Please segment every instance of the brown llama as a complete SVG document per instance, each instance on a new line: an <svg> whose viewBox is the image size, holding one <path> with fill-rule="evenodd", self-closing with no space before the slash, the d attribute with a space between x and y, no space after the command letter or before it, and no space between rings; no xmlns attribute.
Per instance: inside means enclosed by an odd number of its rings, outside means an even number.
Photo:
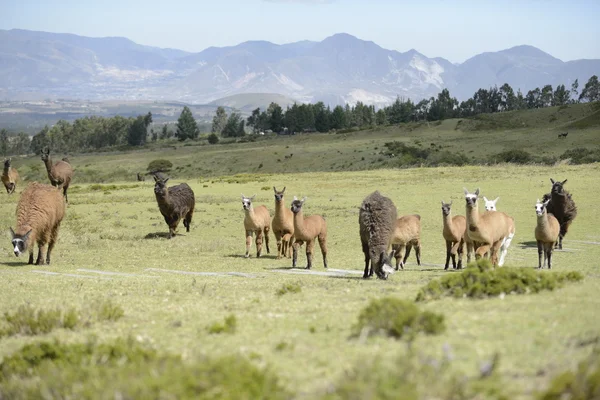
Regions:
<svg viewBox="0 0 600 400"><path fill-rule="evenodd" d="M547 212L547 207L549 200L542 202L538 199L535 206L537 218L537 223L534 232L538 249L538 269L542 269L547 261L548 269L551 269L552 265L552 253L555 245L559 238L560 230L560 225L557 219L551 214ZM543 264L542 261L542 252L543 254Z"/></svg>
<svg viewBox="0 0 600 400"><path fill-rule="evenodd" d="M269 235L271 220L270 213L266 206L262 205L254 208L252 202L256 195L249 198L241 194L243 208L245 213L244 224L246 240L246 250L245 257L248 259L252 242L252 237L254 233L256 237L255 241L257 252L257 259L262 255L262 244L264 239L266 247L267 253L270 253L269 244Z"/></svg>
<svg viewBox="0 0 600 400"><path fill-rule="evenodd" d="M392 200L376 191L365 198L362 203L359 212L359 230L362 248L365 258L365 266L363 278L368 278L375 273L379 279L387 279L388 275L394 272L388 252L394 234L397 218L397 210Z"/></svg>
<svg viewBox="0 0 600 400"><path fill-rule="evenodd" d="M165 178L155 175L154 177L155 183L154 192L160 211L163 216L165 221L169 227L168 239L171 239L175 234L176 229L179 223L182 219L186 232L190 232L190 226L195 206L195 198L194 193L190 187L185 183L170 187L166 185L169 178Z"/></svg>
<svg viewBox="0 0 600 400"><path fill-rule="evenodd" d="M466 214L467 232L469 239L473 242L478 244L475 253L477 259L481 258L489 251L491 260L494 266L498 266L498 253L506 238L514 234L514 220L503 212L491 211L479 215L478 202L479 188L475 192L470 194L466 188L464 189L466 204Z"/></svg>
<svg viewBox="0 0 600 400"><path fill-rule="evenodd" d="M285 207L284 198L285 187L280 191L273 187L275 199L275 212L271 226L277 242L277 259L284 257L291 257L291 252L293 243L294 225L294 215L291 210Z"/></svg>
<svg viewBox="0 0 600 400"><path fill-rule="evenodd" d="M304 217L302 209L306 196L300 201L295 196L291 206L291 210L294 215L294 237L295 241L293 245L293 260L292 267L296 267L298 250L301 245L306 242L307 269L311 269L312 265L312 259L315 243L315 239L318 239L319 244L323 258L324 268L327 268L327 248L326 244L327 236L327 225L325 219L319 215L313 215Z"/></svg>
<svg viewBox="0 0 600 400"><path fill-rule="evenodd" d="M566 235L571 224L577 215L577 208L570 193L564 189L564 185L567 181L567 179L561 182L550 179L553 185L550 193L543 196L543 202L550 200L547 206L548 213L553 214L560 224L560 232L559 239L556 244L557 248L562 250L562 244L564 236Z"/></svg>
<svg viewBox="0 0 600 400"><path fill-rule="evenodd" d="M12 243L16 257L29 250L29 264L33 264L34 247L37 243L39 249L36 264L50 264L51 253L58 238L59 227L65 214L65 200L59 189L52 186L33 182L28 185L21 195L16 210L17 223L14 231L11 227ZM47 244L47 250L44 257L44 250Z"/></svg>
<svg viewBox="0 0 600 400"><path fill-rule="evenodd" d="M452 259L453 269L462 269L464 247L466 232L466 218L460 215L454 216L451 215L452 200L450 203L446 203L442 200L441 204L442 204L443 228L442 232L446 245L446 258L444 270L448 270L450 259ZM457 265L456 258L457 253L458 255L458 263Z"/></svg>
<svg viewBox="0 0 600 400"><path fill-rule="evenodd" d="M4 167L1 179L6 189L8 194L12 194L15 190L17 184L19 180L19 175L16 169L11 166L11 160L10 158L4 161Z"/></svg>
<svg viewBox="0 0 600 400"><path fill-rule="evenodd" d="M53 164L50 155L50 151L47 147L41 150L41 158L45 165L50 182L53 186L58 187L63 189L63 193L68 204L67 191L73 176L73 170L71 165L69 162L61 160Z"/></svg>
<svg viewBox="0 0 600 400"><path fill-rule="evenodd" d="M412 248L414 247L418 266L421 266L421 244L420 240L421 232L421 219L420 215L415 214L413 215L402 216L397 219L393 236L391 241L392 247L392 253L396 259L396 270L403 269L410 254Z"/></svg>

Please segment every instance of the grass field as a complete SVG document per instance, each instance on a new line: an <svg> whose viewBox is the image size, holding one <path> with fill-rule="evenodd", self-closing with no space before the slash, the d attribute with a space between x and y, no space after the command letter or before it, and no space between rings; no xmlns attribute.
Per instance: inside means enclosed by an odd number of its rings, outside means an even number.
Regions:
<svg viewBox="0 0 600 400"><path fill-rule="evenodd" d="M554 253L554 268L559 271L580 271L585 279L552 292L480 300L448 299L419 304L420 308L444 314L448 331L438 336L417 336L411 347L411 353L440 360L449 351L453 356L448 369L463 377L479 374L479 366L499 354L499 377L513 398L528 398L546 386L555 374L574 367L591 352L600 339L599 297L600 209L596 204L600 194L600 163L580 166L509 166L294 173L245 175L241 178L186 178L196 195L196 209L190 234L180 227L180 235L171 240L164 239L168 230L158 210L151 183L116 182L112 185L89 185L76 182L69 194L70 201L51 266L29 266L13 255L8 232L0 256L0 312L12 312L26 303L37 309L87 310L107 300L123 309L123 317L114 322L98 319L72 329L57 329L47 334L6 336L0 340L0 357L7 357L28 343L54 339L75 344L94 336L100 343L130 337L165 353L180 355L187 364L202 357L238 355L261 368L267 368L281 379L281 384L297 398L317 398L328 394L348 372L377 361L390 366L407 355L407 341L381 337L360 339L350 335L359 313L371 299L392 296L412 301L421 287L433 279L455 272L444 272L445 249L441 233L440 200L453 201L455 214L464 214L463 185L472 190L478 187L487 198L501 197L497 208L516 218L516 234L506 260L508 266L531 268L537 265L537 253L533 247L534 201L550 189L550 178L566 180L580 211L565 241L565 250ZM254 204L265 204L273 211L273 186L286 187L286 205L294 195L307 197L304 213L325 215L328 225L329 268L355 271L335 277L290 273L291 260L275 260L275 237L270 238L271 255L244 259L243 213L239 194L258 194ZM358 208L363 198L376 188L393 199L400 214L419 213L422 217L423 266L417 268L411 255L407 268L384 281L362 279L363 258L358 233ZM88 163L111 171L142 169L155 154L141 153L77 157L78 171ZM314 155L323 139L323 156L336 145L343 152L351 151L352 137L322 135L309 142L305 137L296 138L293 160L301 159L305 146ZM248 164L247 150L238 145L186 153L204 165L220 165L221 159ZM0 213L5 231L15 223L14 210L22 185L13 196L0 195ZM209 333L209 329L234 314L236 321L234 333ZM41 383L32 378L14 377L11 384L35 387ZM159 155L173 160L188 148L179 148ZM321 254L316 250L313 271L323 272ZM305 255L301 250L298 264L305 265ZM89 386L102 377L87 377ZM282 295L277 293L285 286L293 289ZM202 272L222 273L214 276L198 275ZM250 276L226 275L229 271ZM285 142L278 144L282 156Z"/></svg>

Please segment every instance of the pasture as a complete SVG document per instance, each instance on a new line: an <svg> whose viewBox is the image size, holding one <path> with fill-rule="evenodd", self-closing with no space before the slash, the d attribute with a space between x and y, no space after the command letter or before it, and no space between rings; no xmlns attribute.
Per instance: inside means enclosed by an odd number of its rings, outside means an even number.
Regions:
<svg viewBox="0 0 600 400"><path fill-rule="evenodd" d="M167 241L168 228L158 210L151 182L116 182L110 185L77 183L77 172L69 193L69 203L50 266L30 266L14 256L7 232L0 255L0 313L12 312L26 303L37 309L86 309L96 303L109 300L123 309L124 316L116 321L97 321L72 329L58 329L44 335L3 337L0 343L0 357L6 357L28 343L56 339L66 343L78 343L92 337L101 342L130 337L161 352L180 355L186 363L202 357L238 355L273 372L296 398L317 398L328 394L347 373L375 361L391 366L409 350L406 341L385 337L357 338L350 335L359 313L373 299L390 296L413 301L419 289L433 279L456 272L442 270L445 259L440 200L453 201L453 215L464 214L463 185L491 199L500 196L497 207L515 218L516 231L505 265L523 268L538 266L533 232L536 222L534 202L550 189L550 179L568 179L567 185L580 211L564 242L564 250L554 252L554 270L582 272L584 280L551 292L526 295L509 295L482 300L447 299L419 304L421 308L444 314L448 331L439 336L418 336L409 348L420 359L440 359L451 352L449 369L461 377L480 374L480 366L499 354L498 376L514 398L527 398L546 387L554 375L574 367L591 352L600 339L599 297L600 222L600 163L580 166L502 166L271 174L254 174L237 177L170 179L169 185L186 181L196 193L196 209L189 234L180 223L177 237ZM274 211L273 187L287 187L285 201L288 207L294 196L307 196L304 215L321 214L327 218L329 271L324 271L320 252L315 247L313 275L292 267L289 259L275 260L276 246L274 235L270 237L271 254L255 259L254 243L249 260L243 257L245 250L241 196L257 194L254 205L264 204ZM358 232L358 208L364 197L376 189L393 199L399 215L417 213L422 217L422 267L417 267L412 253L404 270L394 274L386 281L361 279L364 262ZM0 195L0 216L5 232L15 222L14 211L23 183L12 196ZM112 171L141 169L149 162L146 154L145 164L134 157L131 165L125 156L95 157L93 163L110 163ZM237 324L233 333L211 333L210 327L234 314ZM222 160L211 158L219 168L228 160L239 160L223 149ZM307 262L303 247L298 258L300 268ZM101 380L99 376L89 376L88 385ZM22 385L36 385L29 379L23 378ZM87 162L78 160L79 171Z"/></svg>

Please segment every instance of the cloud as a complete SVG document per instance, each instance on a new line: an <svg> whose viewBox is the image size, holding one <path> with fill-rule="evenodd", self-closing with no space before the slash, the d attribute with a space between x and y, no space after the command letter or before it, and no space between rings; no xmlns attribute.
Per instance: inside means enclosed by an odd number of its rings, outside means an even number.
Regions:
<svg viewBox="0 0 600 400"><path fill-rule="evenodd" d="M266 2L277 3L287 3L306 4L329 4L334 2L338 0L262 0Z"/></svg>

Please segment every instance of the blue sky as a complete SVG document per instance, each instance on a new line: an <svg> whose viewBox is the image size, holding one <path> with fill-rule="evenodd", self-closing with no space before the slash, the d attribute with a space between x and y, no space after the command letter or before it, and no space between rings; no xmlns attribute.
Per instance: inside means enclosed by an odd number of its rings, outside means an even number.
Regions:
<svg viewBox="0 0 600 400"><path fill-rule="evenodd" d="M267 40L279 44L307 39L318 41L335 33L345 32L366 40L371 40L385 48L403 51L413 48L430 57L443 57L453 62L461 62L474 55L486 51L496 51L522 44L533 45L565 61L583 58L600 58L600 0L555 1L551 0L446 1L436 0L411 1L375 0L222 0L218 1L150 0L0 0L0 29L18 28L54 32L64 32L93 37L123 36L141 44L198 52L210 46L234 45L247 40Z"/></svg>

